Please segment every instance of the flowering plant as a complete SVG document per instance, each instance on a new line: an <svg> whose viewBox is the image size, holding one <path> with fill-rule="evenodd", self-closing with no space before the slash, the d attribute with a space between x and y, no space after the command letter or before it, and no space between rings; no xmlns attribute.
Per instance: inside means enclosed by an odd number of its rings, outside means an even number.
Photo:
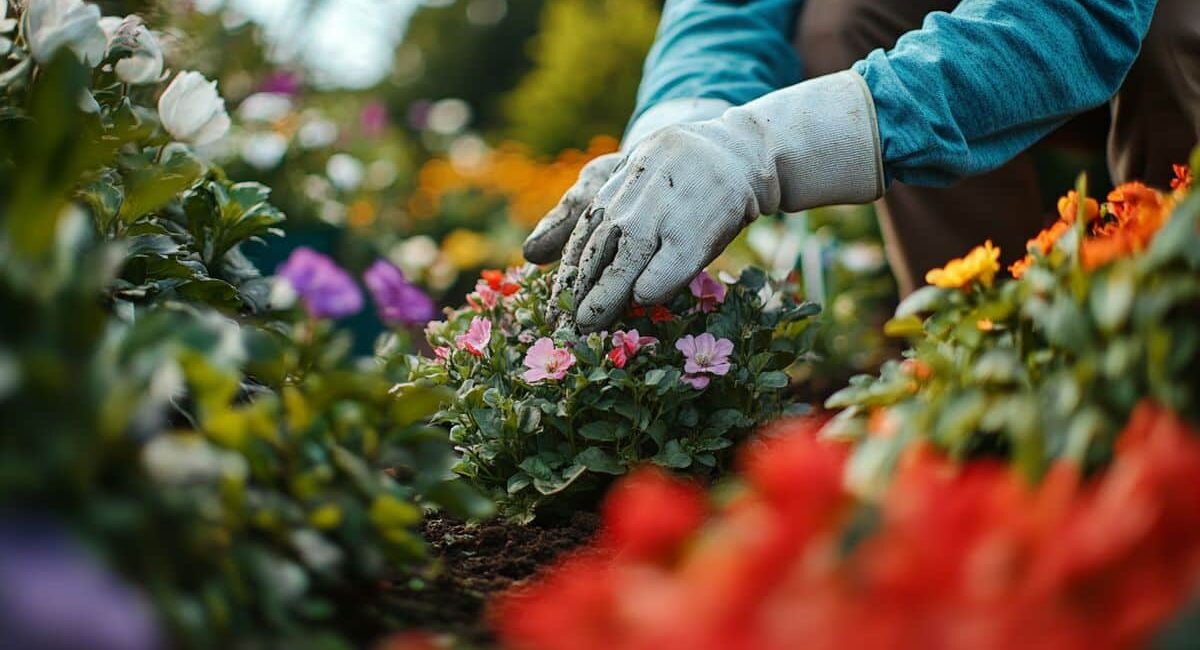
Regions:
<svg viewBox="0 0 1200 650"><path fill-rule="evenodd" d="M843 444L818 440L819 422L800 421L776 425L743 454L741 486L719 503L712 503L699 488L645 469L620 482L608 498L598 542L494 602L490 618L505 647L539 650L692 648L698 650L816 648L1145 648L1187 605L1200 578L1200 433L1160 406L1147 401L1138 406L1122 432L1113 465L1090 478L1073 460L1056 460L1044 480L1034 486L992 459L960 464L922 442L906 449L891 490L877 503L859 499L843 484L848 449Z"/></svg>
<svg viewBox="0 0 1200 650"><path fill-rule="evenodd" d="M713 474L723 465L728 449L750 429L784 411L789 378L785 371L806 353L811 331L809 317L819 311L816 305L794 301L792 286L770 280L760 270L748 269L736 280L700 274L688 290L666 305L632 308L611 331L581 336L567 328L559 328L546 316L552 270L532 268L485 272L464 308L450 312L446 321L431 324L426 333L437 358L420 360L414 375L454 389L457 395L434 419L451 427L451 438L462 455L457 471L496 494L507 514L528 519L541 504L569 502L572 495L583 497L640 462L706 475Z"/></svg>
<svg viewBox="0 0 1200 650"><path fill-rule="evenodd" d="M229 121L217 88L191 72L160 77L153 34L135 17L102 21L97 7L74 0L31 0L27 3L0 2L0 32L13 35L0 59L0 344L0 554L1 646L119 648L263 646L348 646L379 631L379 621L356 604L386 577L425 566L418 525L424 507L444 507L463 516L485 516L491 506L449 471L452 460L444 432L426 426L443 390L410 384L406 367L388 360L352 358L348 336L334 332L327 322L366 304L355 279L324 257L303 249L272 280L245 257L242 249L278 235L285 218L261 183L234 183L195 146L221 137ZM399 271L379 265L365 279L377 307L399 323L423 317ZM56 534L37 534L30 519L45 519ZM275 303L287 291L295 297L295 309Z"/></svg>
<svg viewBox="0 0 1200 650"><path fill-rule="evenodd" d="M996 283L997 252L989 243L929 274L929 285L903 301L886 329L913 341L904 361L886 363L878 377L859 376L826 404L843 410L826 434L862 440L851 462L851 478L863 494L880 494L901 450L916 439L924 439L961 457L996 454L1014 461L1030 478L1040 476L1056 458L1067 457L1090 468L1104 464L1111 455L1116 434L1138 401L1149 396L1193 421L1200 421L1200 330L1195 315L1200 307L1200 194L1190 188L1188 168L1179 165L1172 191L1158 191L1136 182L1115 188L1102 203L1087 196L1085 181L1059 202L1060 220L1028 242L1029 255L1009 268L1017 279Z"/></svg>

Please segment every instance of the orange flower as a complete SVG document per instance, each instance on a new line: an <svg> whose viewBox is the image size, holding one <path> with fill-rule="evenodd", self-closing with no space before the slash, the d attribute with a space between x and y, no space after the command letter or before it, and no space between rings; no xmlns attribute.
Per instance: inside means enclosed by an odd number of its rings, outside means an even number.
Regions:
<svg viewBox="0 0 1200 650"><path fill-rule="evenodd" d="M506 280L506 275L503 271L494 269L488 269L481 272L481 277L486 283L490 289L500 292L505 297L510 296L516 293L520 290L520 285Z"/></svg>
<svg viewBox="0 0 1200 650"><path fill-rule="evenodd" d="M1061 219L1065 221L1069 224L1074 222L1078 214L1079 204L1079 194L1072 189L1068 194L1060 198L1057 204L1058 211ZM1094 199L1089 197L1085 201L1084 206L1086 221L1091 222L1100 216L1100 204Z"/></svg>
<svg viewBox="0 0 1200 650"><path fill-rule="evenodd" d="M1170 183L1171 189L1177 192L1185 192L1190 189L1192 182L1192 176L1190 167L1186 165L1175 164L1173 167L1174 177Z"/></svg>
<svg viewBox="0 0 1200 650"><path fill-rule="evenodd" d="M1174 204L1173 199L1165 197L1159 192L1139 183L1135 182L1122 185L1109 194L1109 212L1116 220L1093 227L1093 236L1083 242L1081 248L1082 263L1085 269L1093 269L1107 264L1116 259L1142 251L1148 246L1167 219Z"/></svg>

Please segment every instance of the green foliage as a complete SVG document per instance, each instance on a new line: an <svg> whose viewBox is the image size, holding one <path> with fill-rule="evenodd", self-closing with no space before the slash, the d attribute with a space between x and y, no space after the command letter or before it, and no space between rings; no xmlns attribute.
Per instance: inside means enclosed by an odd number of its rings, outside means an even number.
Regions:
<svg viewBox="0 0 1200 650"><path fill-rule="evenodd" d="M509 135L543 153L551 154L567 148L583 148L592 137L599 135L620 136L633 110L643 61L653 41L659 17L658 4L651 0L557 0L547 4L542 17L542 27L533 45L534 67L506 99L506 112L511 124Z"/></svg>
<svg viewBox="0 0 1200 650"><path fill-rule="evenodd" d="M422 6L411 19L394 65L398 88L389 100L399 116L413 101L458 98L464 100L475 110L475 125L484 130L500 125L502 116L498 101L502 94L514 87L530 65L529 54L522 45L537 31L537 19L544 5L543 0L458 0L445 6ZM497 23L475 12L494 13L498 5L505 12Z"/></svg>
<svg viewBox="0 0 1200 650"><path fill-rule="evenodd" d="M808 349L811 336L810 319L820 308L792 300L794 287L769 281L761 271L748 270L727 289L727 298L708 314L698 309L697 299L686 292L666 306L673 315L664 322L662 311L628 315L613 333L581 336L568 329L556 329L545 314L553 271L532 269L509 274L511 296L498 299L493 307L478 293L468 299L481 309L467 308L451 313L447 321L429 326L429 343L442 349L444 360L419 360L414 375L422 380L455 389L456 396L434 419L451 427L451 438L462 456L456 470L496 496L505 514L528 521L536 508L568 508L594 497L601 487L638 464L651 463L701 476L715 476L725 465L731 447L759 425L780 414L787 405L788 370ZM711 383L701 390L684 383L684 356L675 346L682 337L706 333L733 342L728 374L709 376ZM531 381L524 377L530 347L544 337L575 360L562 378ZM475 320L492 322L491 342L479 357L457 342ZM617 330L655 337L621 362L612 358Z"/></svg>
<svg viewBox="0 0 1200 650"><path fill-rule="evenodd" d="M851 472L866 492L881 490L900 449L917 439L924 439L960 458L994 454L1011 460L1027 477L1038 478L1053 459L1067 458L1093 468L1108 462L1117 434L1140 399L1149 398L1194 421L1200 421L1200 328L1197 324L1200 297L1200 192L1176 194L1177 207L1146 250L1099 265L1082 263L1081 242L1085 232L1077 226L1045 256L1039 255L1021 278L988 288L975 281L962 289L925 287L904 300L887 329L912 339L907 361L886 363L878 377L861 376L827 402L829 407L845 409L826 432L864 439L851 463Z"/></svg>
<svg viewBox="0 0 1200 650"><path fill-rule="evenodd" d="M284 216L270 204L265 186L233 182L183 144L170 142L152 107L160 86L128 88L114 81L110 60L93 72L63 51L52 65L37 66L24 56L19 37L13 56L0 63L0 371L0 510L35 510L59 517L116 569L151 595L177 646L181 647L346 647L377 632L376 622L357 604L383 576L420 565L424 547L415 529L424 508L441 505L465 516L486 516L490 505L454 479L444 433L424 423L442 397L438 388L410 385L403 364L348 357L349 341L297 310L273 311L267 301L270 284L241 254L244 244L276 235ZM100 110L80 111L80 97L94 97Z"/></svg>

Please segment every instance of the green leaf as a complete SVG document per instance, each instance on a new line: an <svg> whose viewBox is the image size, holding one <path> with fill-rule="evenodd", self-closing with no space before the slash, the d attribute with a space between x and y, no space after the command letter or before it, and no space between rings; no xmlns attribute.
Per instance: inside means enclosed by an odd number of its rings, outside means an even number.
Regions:
<svg viewBox="0 0 1200 650"><path fill-rule="evenodd" d="M590 440L603 441L612 441L617 439L618 427L616 423L605 421L595 421L586 424L579 428L579 432L581 436Z"/></svg>
<svg viewBox="0 0 1200 650"><path fill-rule="evenodd" d="M1126 263L1113 266L1110 273L1097 275L1093 281L1090 297L1090 303L1092 314L1100 330L1106 333L1113 333L1123 326L1130 314L1134 301L1136 289L1132 268Z"/></svg>
<svg viewBox="0 0 1200 650"><path fill-rule="evenodd" d="M520 463L518 467L535 479L549 480L552 475L552 471L547 463L539 456L530 456Z"/></svg>
<svg viewBox="0 0 1200 650"><path fill-rule="evenodd" d="M513 474L508 480L506 488L507 493L511 495L519 492L532 484L532 479L527 475L523 473Z"/></svg>
<svg viewBox="0 0 1200 650"><path fill-rule="evenodd" d="M894 318L886 322L884 328L884 332L887 336L898 338L918 337L924 334L923 322L918 316L912 315Z"/></svg>
<svg viewBox="0 0 1200 650"><path fill-rule="evenodd" d="M647 386L657 386L667 374L664 369L656 368L647 372L643 381L643 384Z"/></svg>
<svg viewBox="0 0 1200 650"><path fill-rule="evenodd" d="M911 316L916 316L935 311L941 307L945 301L949 290L930 285L927 285L915 291L904 299L898 306L894 315L896 319L904 319Z"/></svg>
<svg viewBox="0 0 1200 650"><path fill-rule="evenodd" d="M124 177L125 199L119 213L120 219L126 223L131 223L144 216L163 207L199 180L205 172L204 165L187 150L182 148L174 148L165 162L156 165L145 153L123 157L121 165Z"/></svg>
<svg viewBox="0 0 1200 650"><path fill-rule="evenodd" d="M666 445L657 455L652 458L653 462L661 466L677 469L683 469L689 467L692 463L692 456L685 451L678 440L669 440Z"/></svg>
<svg viewBox="0 0 1200 650"><path fill-rule="evenodd" d="M789 378L786 373L779 371L773 371L764 373L758 375L756 379L756 384L759 388L768 389L781 389L786 387L789 382Z"/></svg>
<svg viewBox="0 0 1200 650"><path fill-rule="evenodd" d="M590 471L607 474L618 475L625 473L625 467L615 458L607 452L597 447L589 447L581 452L575 457L574 462L585 467Z"/></svg>

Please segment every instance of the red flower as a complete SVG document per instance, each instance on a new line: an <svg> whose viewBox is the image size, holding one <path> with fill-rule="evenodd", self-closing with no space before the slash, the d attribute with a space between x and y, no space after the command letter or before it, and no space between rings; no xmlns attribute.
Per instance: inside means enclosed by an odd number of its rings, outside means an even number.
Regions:
<svg viewBox="0 0 1200 650"><path fill-rule="evenodd" d="M481 272L481 278L491 290L496 291L507 297L516 293L521 289L518 284L508 281L505 273L501 270L489 269Z"/></svg>
<svg viewBox="0 0 1200 650"><path fill-rule="evenodd" d="M1160 407L1147 403L1137 408L1121 436L1114 463L1089 480L1073 465L1059 462L1035 487L998 461L955 462L925 444L905 452L883 501L863 510L841 487L845 450L816 440L817 423L801 421L774 426L742 459L748 487L699 528L705 512L700 494L656 472L634 474L605 504L605 529L595 552L577 555L537 582L501 598L493 619L501 639L510 646L538 650L593 648L736 650L887 648L1078 649L1140 647L1188 600L1200 580L1200 434Z"/></svg>
<svg viewBox="0 0 1200 650"><path fill-rule="evenodd" d="M652 323L659 323L668 322L674 319L674 316L670 310L664 306L660 305L656 305L652 307L650 314L650 319Z"/></svg>
<svg viewBox="0 0 1200 650"><path fill-rule="evenodd" d="M667 557L700 526L708 513L703 491L695 484L677 479L659 469L645 468L635 472L615 486L607 497L602 512L604 521L599 544L634 559L657 560Z"/></svg>

